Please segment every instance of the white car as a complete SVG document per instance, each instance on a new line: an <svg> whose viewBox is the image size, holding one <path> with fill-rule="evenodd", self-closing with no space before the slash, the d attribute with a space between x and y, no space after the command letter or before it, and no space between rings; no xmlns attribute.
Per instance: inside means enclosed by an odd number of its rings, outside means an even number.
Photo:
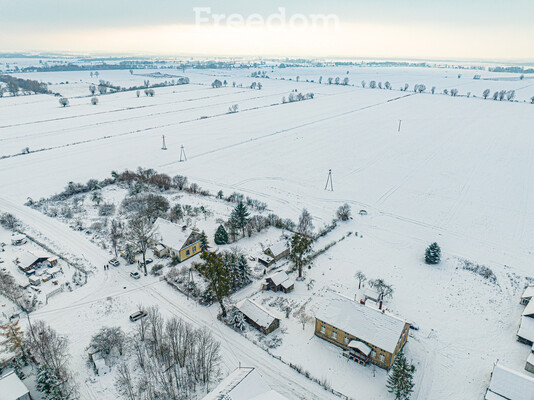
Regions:
<svg viewBox="0 0 534 400"><path fill-rule="evenodd" d="M131 272L130 274L130 278L131 277L135 279L140 279L140 274L137 272Z"/></svg>
<svg viewBox="0 0 534 400"><path fill-rule="evenodd" d="M120 262L115 258L114 258L110 260L109 261L108 263L113 266L115 266L115 267L120 265Z"/></svg>

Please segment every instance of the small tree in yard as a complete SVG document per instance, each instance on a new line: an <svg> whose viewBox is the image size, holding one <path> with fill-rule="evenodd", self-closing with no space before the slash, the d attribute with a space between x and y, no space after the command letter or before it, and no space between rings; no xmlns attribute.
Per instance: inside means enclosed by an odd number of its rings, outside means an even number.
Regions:
<svg viewBox="0 0 534 400"><path fill-rule="evenodd" d="M103 356L108 356L115 350L121 355L123 354L124 344L125 346L126 337L124 333L120 327L114 327L110 328L106 327L103 327L92 337L89 346L96 352L101 352Z"/></svg>
<svg viewBox="0 0 534 400"><path fill-rule="evenodd" d="M245 228L249 220L250 214L247 207L240 201L236 206L232 212L230 219L230 224L236 228L236 230L241 230L244 238L245 234Z"/></svg>
<svg viewBox="0 0 534 400"><path fill-rule="evenodd" d="M209 245L207 236L203 230L200 235L200 248L202 251L206 251L208 250L210 246Z"/></svg>
<svg viewBox="0 0 534 400"><path fill-rule="evenodd" d="M299 216L299 220L297 228L298 233L302 235L311 235L312 232L314 227L313 224L311 215L307 209L303 209L303 210L300 217Z"/></svg>
<svg viewBox="0 0 534 400"><path fill-rule="evenodd" d="M208 285L208 289L212 292L217 302L220 304L222 317L224 318L227 316L226 309L224 305L224 299L230 294L230 282L227 268L222 257L214 252L203 252L201 258L204 262L203 264L197 265L197 268L207 281Z"/></svg>
<svg viewBox="0 0 534 400"><path fill-rule="evenodd" d="M112 246L114 250L115 256L116 258L118 255L118 251L117 251L119 240L122 238L123 234L123 228L122 223L118 220L114 219L111 224L110 234L111 238Z"/></svg>
<svg viewBox="0 0 534 400"><path fill-rule="evenodd" d="M138 215L129 221L129 236L132 243L142 254L143 260L143 265L145 277L147 275L146 260L146 253L150 244L155 238L155 233L153 225L149 218L143 215Z"/></svg>
<svg viewBox="0 0 534 400"><path fill-rule="evenodd" d="M362 271L358 271L355 275L355 277L358 281L358 285L359 283L358 289L361 289L362 282L363 284L367 279L365 275Z"/></svg>
<svg viewBox="0 0 534 400"><path fill-rule="evenodd" d="M413 377L415 370L415 365L409 364L402 350L396 357L390 373L388 376L386 386L389 392L394 394L396 400L409 400L414 386Z"/></svg>
<svg viewBox="0 0 534 400"><path fill-rule="evenodd" d="M187 183L187 177L179 175L177 175L173 177L173 183L179 190L183 190L186 187Z"/></svg>
<svg viewBox="0 0 534 400"><path fill-rule="evenodd" d="M393 293L393 287L385 282L383 279L374 279L376 280L369 281L369 285L375 289L379 294L381 300L382 298L382 300L386 297L391 297Z"/></svg>
<svg viewBox="0 0 534 400"><path fill-rule="evenodd" d="M289 258L292 261L299 272L299 278L302 278L302 268L306 261L306 256L311 253L312 249L311 247L312 241L307 237L299 234L295 234L291 240L291 248Z"/></svg>
<svg viewBox="0 0 534 400"><path fill-rule="evenodd" d="M342 221L346 221L350 219L351 214L351 210L350 206L346 203L345 204L339 207L337 211L337 217Z"/></svg>
<svg viewBox="0 0 534 400"><path fill-rule="evenodd" d="M490 89L485 89L483 93L483 98L486 99L488 98L486 97L488 97L490 93Z"/></svg>
<svg viewBox="0 0 534 400"><path fill-rule="evenodd" d="M68 104L69 106L69 100L67 98L63 97L59 99L59 102L61 106L66 107Z"/></svg>
<svg viewBox="0 0 534 400"><path fill-rule="evenodd" d="M214 237L214 242L218 245L223 245L228 243L228 235L225 229L222 225L219 225Z"/></svg>
<svg viewBox="0 0 534 400"><path fill-rule="evenodd" d="M439 246L436 242L434 242L426 249L425 254L425 262L428 264L434 265L439 263L441 258L441 250Z"/></svg>

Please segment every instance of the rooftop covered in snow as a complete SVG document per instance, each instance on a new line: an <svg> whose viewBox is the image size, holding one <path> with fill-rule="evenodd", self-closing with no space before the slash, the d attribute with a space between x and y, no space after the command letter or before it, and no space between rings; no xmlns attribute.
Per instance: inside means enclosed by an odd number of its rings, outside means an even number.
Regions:
<svg viewBox="0 0 534 400"><path fill-rule="evenodd" d="M27 388L24 384L14 372L7 373L7 374L0 378L0 400L8 400L29 399L29 392Z"/></svg>
<svg viewBox="0 0 534 400"><path fill-rule="evenodd" d="M287 400L287 398L272 390L257 371L253 368L238 368L227 377L211 392L202 400L218 400L222 399L227 400Z"/></svg>
<svg viewBox="0 0 534 400"><path fill-rule="evenodd" d="M333 294L331 297L326 299L324 304L317 313L316 318L356 337L361 340L387 351L393 354L401 336L406 323L404 320L376 309L371 308L338 294Z"/></svg>
<svg viewBox="0 0 534 400"><path fill-rule="evenodd" d="M162 218L157 218L154 224L154 228L156 240L160 243L169 248L176 250L180 250L184 245L191 234L192 230L187 228L185 229L181 226L171 222Z"/></svg>
<svg viewBox="0 0 534 400"><path fill-rule="evenodd" d="M486 393L485 400L530 400L534 399L534 378L506 367L499 363L495 365L491 379L491 381Z"/></svg>
<svg viewBox="0 0 534 400"><path fill-rule="evenodd" d="M258 325L265 329L269 327L277 319L273 315L250 299L245 299L237 303L237 308L248 318Z"/></svg>

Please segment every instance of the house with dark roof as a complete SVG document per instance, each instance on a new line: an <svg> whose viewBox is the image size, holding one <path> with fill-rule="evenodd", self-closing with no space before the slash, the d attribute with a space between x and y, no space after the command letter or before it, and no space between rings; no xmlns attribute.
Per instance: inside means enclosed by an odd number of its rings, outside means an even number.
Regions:
<svg viewBox="0 0 534 400"><path fill-rule="evenodd" d="M236 304L237 309L243 314L245 320L257 329L266 334L270 333L278 328L281 320L277 318L270 313L262 307L250 299L244 299Z"/></svg>
<svg viewBox="0 0 534 400"><path fill-rule="evenodd" d="M375 309L338 294L334 294L328 298L316 314L315 335L342 348L345 356L365 366L369 362L386 369L390 368L396 356L402 349L408 338L410 324L384 310Z"/></svg>

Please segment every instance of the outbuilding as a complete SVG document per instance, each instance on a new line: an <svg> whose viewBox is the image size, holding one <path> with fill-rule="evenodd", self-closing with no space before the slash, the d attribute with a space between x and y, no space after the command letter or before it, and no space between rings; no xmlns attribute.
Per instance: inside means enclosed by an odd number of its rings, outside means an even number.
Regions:
<svg viewBox="0 0 534 400"><path fill-rule="evenodd" d="M287 293L293 290L295 282L291 279L289 277L286 272L281 271L269 277L267 277L264 286L264 290L271 290L275 292L281 291Z"/></svg>
<svg viewBox="0 0 534 400"><path fill-rule="evenodd" d="M13 371L6 374L0 378L0 400L31 400L32 398L27 387Z"/></svg>
<svg viewBox="0 0 534 400"><path fill-rule="evenodd" d="M279 319L275 317L262 307L250 299L245 299L236 304L237 309L242 313L246 321L259 330L264 334L268 334L275 330L279 327L280 321Z"/></svg>

